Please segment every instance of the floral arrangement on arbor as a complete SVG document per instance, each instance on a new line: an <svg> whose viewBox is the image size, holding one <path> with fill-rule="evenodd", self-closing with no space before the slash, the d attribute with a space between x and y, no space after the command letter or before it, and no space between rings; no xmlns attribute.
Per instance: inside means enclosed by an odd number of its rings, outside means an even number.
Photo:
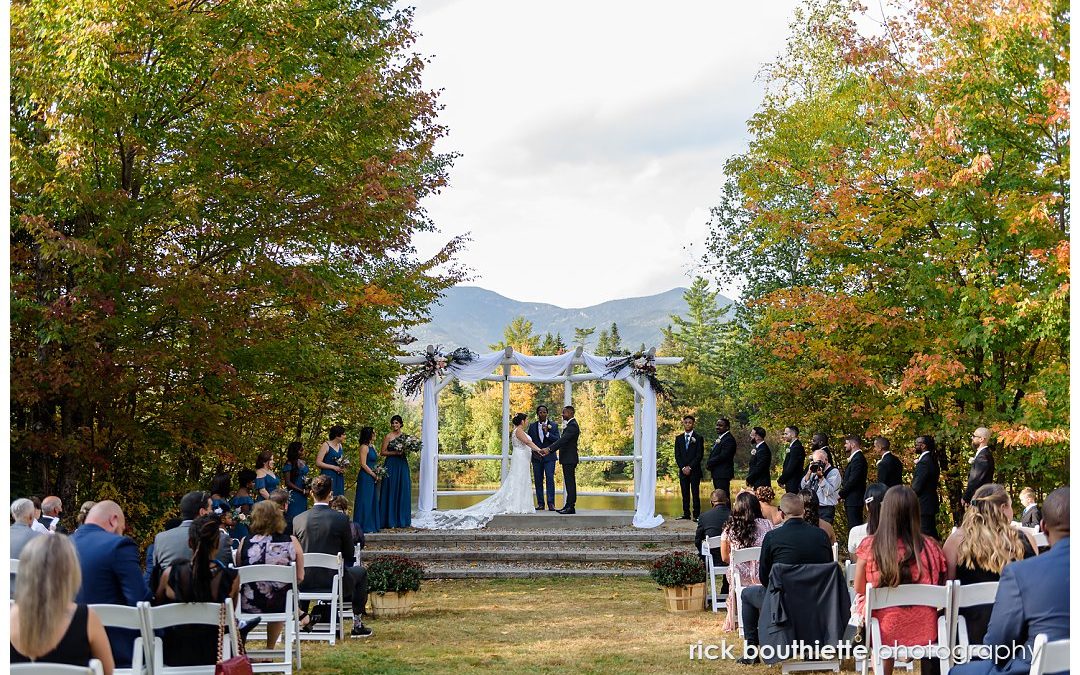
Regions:
<svg viewBox="0 0 1080 675"><path fill-rule="evenodd" d="M366 565L369 592L376 593L419 591L425 568L420 562L404 556L394 555L381 555L371 559Z"/></svg>
<svg viewBox="0 0 1080 675"><path fill-rule="evenodd" d="M654 353L644 351L639 351L634 353L626 352L607 361L605 365L607 369L603 376L608 377L614 376L628 366L631 370L632 375L643 377L648 380L655 393L662 396L671 396L670 387L657 377L657 371Z"/></svg>
<svg viewBox="0 0 1080 675"><path fill-rule="evenodd" d="M400 385L400 389L406 397L415 397L422 391L424 382L431 377L444 375L449 368L456 364L466 364L474 360L478 355L465 347L460 347L448 353L442 353L442 346L436 346L432 352L420 354L425 356L425 362L417 366L407 374Z"/></svg>
<svg viewBox="0 0 1080 675"><path fill-rule="evenodd" d="M702 583L706 580L706 571L705 566L700 557L696 554L684 551L675 551L659 557L653 562L650 571L650 577L660 585L666 587L673 587L690 585Z"/></svg>

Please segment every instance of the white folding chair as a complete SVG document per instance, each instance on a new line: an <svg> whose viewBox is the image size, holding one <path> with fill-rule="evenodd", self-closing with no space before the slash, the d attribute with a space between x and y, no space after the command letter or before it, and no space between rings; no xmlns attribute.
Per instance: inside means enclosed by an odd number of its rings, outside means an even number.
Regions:
<svg viewBox="0 0 1080 675"><path fill-rule="evenodd" d="M19 563L19 559L15 558L10 558L10 598L13 602L15 592Z"/></svg>
<svg viewBox="0 0 1080 675"><path fill-rule="evenodd" d="M222 605L217 603L176 603L154 607L145 604L141 607L144 625L143 635L152 635L154 630L185 625L202 625L213 626L216 630L220 624L220 614ZM215 671L215 663L191 666L166 666L164 662L162 637L154 637L151 644L151 674L156 675L213 675ZM239 652L239 637L234 628L236 624L228 619L233 616L232 598L227 598L224 603L226 610L226 632L227 636L222 645L222 658L227 659Z"/></svg>
<svg viewBox="0 0 1080 675"><path fill-rule="evenodd" d="M966 618L960 615L960 609L983 605L992 605L996 597L998 582L990 582L962 585L957 581L950 581L952 600L950 627L950 645L955 648L950 650L951 661L950 667L969 661L974 656L985 659L990 657L989 646L970 643Z"/></svg>
<svg viewBox="0 0 1080 675"><path fill-rule="evenodd" d="M1032 527L1024 526L1016 521L1011 521L1011 525L1016 529L1031 535L1035 542L1036 548L1044 548L1049 546L1049 542L1046 534L1037 527Z"/></svg>
<svg viewBox="0 0 1080 675"><path fill-rule="evenodd" d="M315 553L304 553L304 574L307 579L311 569L328 569L334 572L330 589L318 592L300 590L298 600L305 601L326 602L330 604L330 618L328 631L319 630L318 626L310 633L306 632L300 633L300 640L320 640L329 641L332 646L339 637L343 637L341 607L343 592L343 560L341 554L336 555ZM313 607L308 612L314 611Z"/></svg>
<svg viewBox="0 0 1080 675"><path fill-rule="evenodd" d="M341 602L342 612L341 610L342 624L342 628L344 625L344 620L354 620L353 605L351 601L346 601L342 598ZM362 549L361 545L358 543L354 545L354 565L360 565L361 561ZM342 582L342 593L343 595L344 584Z"/></svg>
<svg viewBox="0 0 1080 675"><path fill-rule="evenodd" d="M839 550L839 546L837 542L832 543L832 554L834 562L839 563L839 559L838 554Z"/></svg>
<svg viewBox="0 0 1080 675"><path fill-rule="evenodd" d="M744 637L743 627L740 618L742 603L742 599L741 595L743 588L740 576L738 572L737 565L745 562L758 561L760 557L761 547L750 547L731 551L729 563L729 568L732 569L731 592L736 599L736 610L733 614L732 619L738 627L740 637Z"/></svg>
<svg viewBox="0 0 1080 675"><path fill-rule="evenodd" d="M1070 640L1066 639L1049 642L1046 634L1041 633L1036 636L1033 646L1031 667L1028 675L1048 675L1053 673L1068 672L1070 668L1070 654L1069 650Z"/></svg>
<svg viewBox="0 0 1080 675"><path fill-rule="evenodd" d="M261 623L255 630L248 634L247 653L253 660L252 667L254 672L283 672L288 674L301 667L299 631L299 593L296 578L296 567L294 562L287 566L263 564L241 566L237 568L241 592L243 593L244 585L260 582L267 582L287 584L289 588L286 592L285 606L284 611L275 613L244 613L242 603L236 610L237 619L242 620L257 616L261 617ZM280 622L284 624L281 639L281 649L256 649L249 646L256 640L265 639L267 632L267 623ZM278 658L282 660L277 660L254 662L254 659Z"/></svg>
<svg viewBox="0 0 1080 675"><path fill-rule="evenodd" d="M707 572L710 580L710 589L712 610L714 613L718 612L720 607L727 608L726 597L719 597L717 591L717 578L718 574L722 579L729 567L715 564L713 559L712 550L720 547L720 536L707 537L703 540L700 552L705 560Z"/></svg>
<svg viewBox="0 0 1080 675"><path fill-rule="evenodd" d="M856 565L852 561L848 560L844 564L846 582L848 587L849 593L852 603L854 603L856 594L854 586L855 580Z"/></svg>
<svg viewBox="0 0 1080 675"><path fill-rule="evenodd" d="M99 659L91 659L87 666L80 666L43 662L16 664L10 664L10 673L21 673L27 675L103 675L103 667Z"/></svg>
<svg viewBox="0 0 1080 675"><path fill-rule="evenodd" d="M139 602L135 607L125 605L105 604L94 604L90 605L106 628L121 628L135 630L140 632L140 636L134 640L132 651L132 662L130 668L114 668L113 675L139 675L146 671L146 664L150 663L149 653L149 646L143 635L143 622L141 605L150 603Z"/></svg>
<svg viewBox="0 0 1080 675"><path fill-rule="evenodd" d="M879 621L872 617L873 610L895 607L930 606L943 611L943 616L939 616L937 622L937 640L929 646L940 651L941 673L948 672L950 660L947 653L950 639L949 622L952 600L950 589L946 586L922 584L903 584L896 587L875 588L868 582L865 589L865 628L868 645L875 675L882 675L884 671L882 648L892 650L891 658L901 657L911 659L913 650L925 651L926 645L913 647L882 645Z"/></svg>

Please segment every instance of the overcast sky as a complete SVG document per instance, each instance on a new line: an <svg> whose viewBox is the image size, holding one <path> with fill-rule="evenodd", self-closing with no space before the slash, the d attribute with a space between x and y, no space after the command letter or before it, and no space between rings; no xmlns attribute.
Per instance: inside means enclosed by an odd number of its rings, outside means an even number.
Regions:
<svg viewBox="0 0 1080 675"><path fill-rule="evenodd" d="M425 87L443 90L441 121L451 129L439 150L463 153L450 172L450 187L424 203L442 233L418 238L421 253L432 253L448 236L469 232L473 240L459 260L474 271L471 282L517 300L547 302L565 307L582 307L617 298L648 295L687 285L704 243L710 206L716 203L723 180L723 162L746 146L746 122L760 104L763 86L756 78L761 66L781 53L796 1L772 0L750 3L710 0L669 3L583 0L530 3L501 0L417 0L418 51L433 58L425 73Z"/></svg>

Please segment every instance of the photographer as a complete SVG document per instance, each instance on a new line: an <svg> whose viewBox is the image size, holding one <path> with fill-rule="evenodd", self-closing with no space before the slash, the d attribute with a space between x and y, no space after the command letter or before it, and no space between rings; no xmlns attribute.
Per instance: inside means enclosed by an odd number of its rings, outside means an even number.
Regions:
<svg viewBox="0 0 1080 675"><path fill-rule="evenodd" d="M811 491L817 496L820 507L820 518L831 524L833 523L836 506L839 500L839 488L841 481L841 476L839 470L830 464L827 453L819 449L814 452L806 473L801 481L801 487Z"/></svg>

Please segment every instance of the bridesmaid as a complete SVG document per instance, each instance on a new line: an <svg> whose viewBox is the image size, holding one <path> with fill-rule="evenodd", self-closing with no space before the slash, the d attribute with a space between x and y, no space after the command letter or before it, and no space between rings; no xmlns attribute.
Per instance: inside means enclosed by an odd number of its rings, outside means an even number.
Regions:
<svg viewBox="0 0 1080 675"><path fill-rule="evenodd" d="M238 489L230 501L232 509L244 515L245 519L235 521L231 534L232 538L242 540L250 535L248 523L252 508L255 502L251 495L256 479L256 472L250 469L242 469L238 475Z"/></svg>
<svg viewBox="0 0 1080 675"><path fill-rule="evenodd" d="M376 476L377 460L378 454L372 444L374 432L373 428L369 426L360 429L359 446L360 469L358 473L356 490L354 502L353 521L362 528L365 533L379 532L380 521L379 502L377 497L376 486L379 479Z"/></svg>
<svg viewBox="0 0 1080 675"><path fill-rule="evenodd" d="M293 518L307 510L309 490L305 486L305 480L309 472L309 468L304 459L303 444L299 441L294 441L287 446L287 460L282 470L283 481L289 491L289 500L285 515L287 526L291 532Z"/></svg>
<svg viewBox="0 0 1080 675"><path fill-rule="evenodd" d="M402 435L403 419L395 414L391 419L391 431L383 440L381 453L386 459L384 465L386 475L381 484L379 505L381 528L398 528L411 526L411 483L409 466L403 452L389 448L390 443Z"/></svg>
<svg viewBox="0 0 1080 675"><path fill-rule="evenodd" d="M316 466L320 469L320 473L329 476L332 481L332 495L343 495L345 490L344 470L339 464L340 459L344 456L343 445L345 434L345 427L336 425L330 428L328 435L329 440L321 445L316 458Z"/></svg>
<svg viewBox="0 0 1080 675"><path fill-rule="evenodd" d="M271 493L281 484L274 472L274 461L272 453L268 451L263 451L257 456L255 488L256 490L256 502L262 501L269 498Z"/></svg>

